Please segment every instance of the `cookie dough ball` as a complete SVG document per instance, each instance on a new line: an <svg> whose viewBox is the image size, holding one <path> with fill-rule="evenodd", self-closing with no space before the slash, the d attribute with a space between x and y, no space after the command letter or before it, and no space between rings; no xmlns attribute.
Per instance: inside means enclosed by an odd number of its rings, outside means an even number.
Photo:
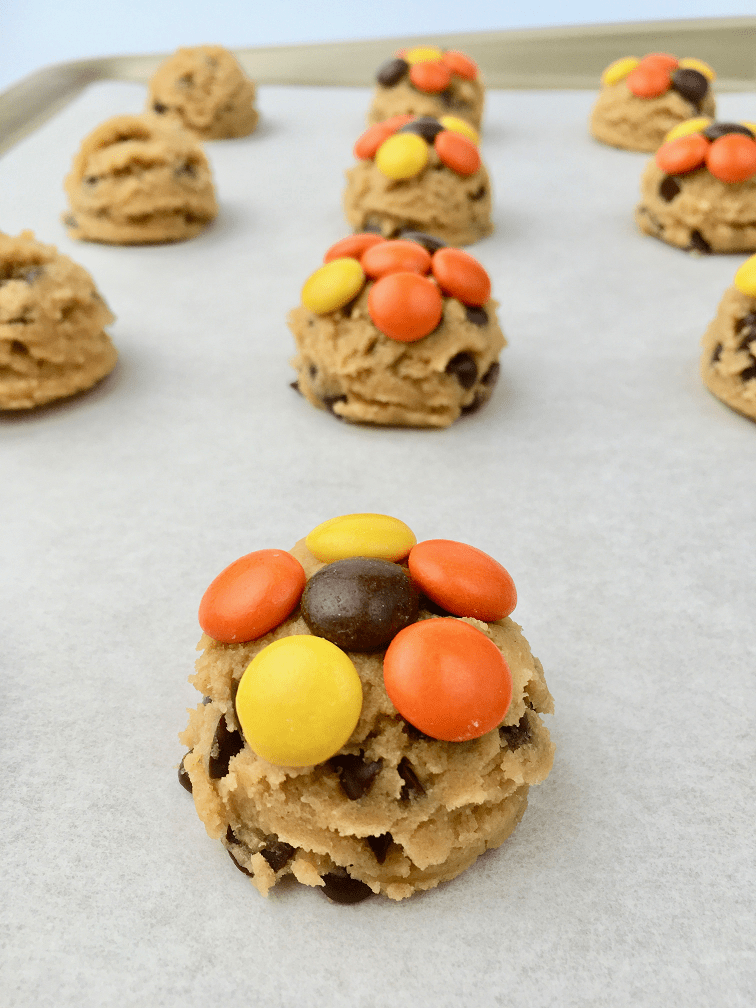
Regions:
<svg viewBox="0 0 756 1008"><path fill-rule="evenodd" d="M191 133L152 116L123 115L115 117L98 126L84 141L64 182L71 210L63 218L71 238L115 244L145 244L181 241L196 236L217 216L218 209L209 165L200 145Z"/></svg>
<svg viewBox="0 0 756 1008"><path fill-rule="evenodd" d="M465 54L453 50L445 51L432 47L416 47L402 52L382 65L376 75L376 87L368 116L369 123L378 123L397 115L434 116L452 115L461 118L480 130L484 100L484 92L477 65Z"/></svg>
<svg viewBox="0 0 756 1008"><path fill-rule="evenodd" d="M148 110L172 120L206 140L242 137L253 133L260 117L254 106L255 85L245 74L233 54L223 47L214 44L192 48L181 48L160 66L149 85Z"/></svg>
<svg viewBox="0 0 756 1008"><path fill-rule="evenodd" d="M359 163L348 171L344 202L346 216L355 231L374 230L390 238L405 229L418 230L437 237L452 245L469 245L493 232L491 217L491 184L477 148L477 134L469 125L454 117L421 117L399 116L369 128L357 141L354 151Z"/></svg>
<svg viewBox="0 0 756 1008"><path fill-rule="evenodd" d="M705 119L697 119L681 125L672 131L644 172L641 183L642 199L636 210L636 220L641 231L693 253L756 251L756 124L713 123Z"/></svg>
<svg viewBox="0 0 756 1008"><path fill-rule="evenodd" d="M182 740L189 749L179 772L210 837L221 841L234 861L263 895L288 874L339 902L357 902L377 892L397 901L457 876L488 848L497 847L511 834L525 811L529 786L547 777L554 750L540 715L554 708L539 664L518 627L507 615L517 602L514 586L505 568L477 548L443 539L417 544L407 525L386 515L346 515L324 523L286 554L292 570L269 578L268 562L278 573L282 551L262 550L237 560L212 583L199 610L205 633L192 682L205 699L192 712ZM223 643L206 631L220 625L231 634L251 607L271 616L256 639ZM405 615L388 631L391 639L378 649L366 650L378 622L384 631L399 610ZM270 594L288 597L286 615L267 613ZM331 641L337 623L353 643L348 651ZM453 697L443 669L456 679ZM473 580L478 587L471 593L463 586ZM317 750L318 761L302 762ZM330 605L324 628L318 623ZM417 608L404 607L411 595Z"/></svg>
<svg viewBox="0 0 756 1008"><path fill-rule="evenodd" d="M32 232L26 231L16 237L0 234L0 409L27 409L86 390L114 369L117 353L104 329L115 318L99 294L91 277L85 269L57 252L56 248L36 241Z"/></svg>
<svg viewBox="0 0 756 1008"><path fill-rule="evenodd" d="M292 363L297 372L296 387L311 404L349 422L434 428L447 427L461 415L479 408L490 398L499 374L498 355L506 343L496 317L497 302L490 298L490 278L478 261L461 250L450 248L425 234L407 232L402 240L386 240L372 233L350 236L327 251L325 265L310 277L302 290L302 305L291 312L288 321L299 351Z"/></svg>
<svg viewBox="0 0 756 1008"><path fill-rule="evenodd" d="M704 383L714 395L737 412L756 421L756 256L752 256L736 273L734 284L725 292L715 317L704 335L701 371Z"/></svg>
<svg viewBox="0 0 756 1008"><path fill-rule="evenodd" d="M696 116L715 117L715 100L710 86L716 75L708 65L694 58L678 59L667 54L652 53L639 60L634 57L625 57L608 66L602 76L602 88L590 119L590 131L595 138L609 145L627 150L653 152L662 144L667 133L680 123Z"/></svg>

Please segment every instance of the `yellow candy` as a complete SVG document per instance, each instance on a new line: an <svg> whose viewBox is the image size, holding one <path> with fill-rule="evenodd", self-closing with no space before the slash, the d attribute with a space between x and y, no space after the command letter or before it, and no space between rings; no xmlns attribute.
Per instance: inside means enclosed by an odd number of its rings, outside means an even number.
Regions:
<svg viewBox="0 0 756 1008"><path fill-rule="evenodd" d="M625 57L614 62L607 67L602 74L601 79L602 84L608 85L612 85L617 83L623 79L639 64L640 60L634 57Z"/></svg>
<svg viewBox="0 0 756 1008"><path fill-rule="evenodd" d="M427 142L417 134L411 133L396 133L388 138L376 151L375 162L379 170L388 177L395 180L409 179L419 174L427 164L429 156L429 148Z"/></svg>
<svg viewBox="0 0 756 1008"><path fill-rule="evenodd" d="M317 314L325 314L341 307L353 299L363 287L366 279L364 272L355 258L337 258L322 266L309 277L302 288L301 299L304 306Z"/></svg>
<svg viewBox="0 0 756 1008"><path fill-rule="evenodd" d="M403 59L411 65L421 62L436 61L441 59L443 54L440 49L432 47L416 47L409 50L404 54Z"/></svg>
<svg viewBox="0 0 756 1008"><path fill-rule="evenodd" d="M439 120L440 124L446 129L461 134L477 145L479 142L479 136L475 129L468 123L454 116L442 116Z"/></svg>
<svg viewBox="0 0 756 1008"><path fill-rule="evenodd" d="M717 75L713 69L705 62L695 58L684 58L679 60L679 67L693 69L701 73L710 81L715 80Z"/></svg>
<svg viewBox="0 0 756 1008"><path fill-rule="evenodd" d="M744 262L735 274L734 282L737 289L742 293L750 297L756 297L756 254Z"/></svg>
<svg viewBox="0 0 756 1008"><path fill-rule="evenodd" d="M665 143L683 136L701 132L711 124L712 120L706 117L700 117L687 120L680 123L667 133L664 139Z"/></svg>
<svg viewBox="0 0 756 1008"><path fill-rule="evenodd" d="M741 121L741 124L750 130L756 135L756 123L751 122Z"/></svg>
<svg viewBox="0 0 756 1008"><path fill-rule="evenodd" d="M387 515L368 513L361 513L342 516L330 519L317 526L306 538L306 544L311 553L319 560L329 562L356 556L360 556L397 561L407 556L417 540L410 528L403 522Z"/></svg>
<svg viewBox="0 0 756 1008"><path fill-rule="evenodd" d="M350 737L358 721L362 704L362 687L357 671L348 656L334 644L320 637L299 635L279 639L261 650L248 666L241 678L236 698L236 710L246 742L258 756L276 765L295 767L311 766L325 761L337 753Z"/></svg>

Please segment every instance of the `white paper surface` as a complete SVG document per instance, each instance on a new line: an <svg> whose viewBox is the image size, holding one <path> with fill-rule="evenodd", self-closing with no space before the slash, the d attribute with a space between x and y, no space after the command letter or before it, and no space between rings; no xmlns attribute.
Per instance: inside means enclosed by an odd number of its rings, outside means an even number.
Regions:
<svg viewBox="0 0 756 1008"><path fill-rule="evenodd" d="M501 381L488 408L442 432L359 428L315 410L289 388L293 344L284 319L327 247L349 231L339 210L343 178L369 97L362 90L261 88L262 128L248 139L207 144L222 209L218 223L192 242L168 247L123 248L71 242L61 226L62 180L83 135L110 115L142 108L141 86L100 83L0 161L0 227L11 234L28 227L90 270L118 318L110 331L121 356L116 372L89 393L58 405L0 419L3 651L2 685L4 889L0 919L5 939L0 1004L17 1006L358 1006L746 1006L753 1001L753 722L756 427L711 397L698 379L698 342L743 256L692 257L636 232L631 214L645 157L602 147L586 136L589 93L491 93L482 152L494 180L496 234L470 249L490 271L506 335ZM198 695L186 682L195 656L197 602L208 583L228 562L253 549L289 546L328 516L374 510L402 517L419 536L467 540L505 563L519 588L517 619L545 667L557 714L547 720L558 748L555 765L512 838L451 883L397 905L378 898L353 907L332 906L313 889L283 885L264 901L205 832L175 774L183 750L176 737ZM725 95L719 118L756 118L753 96Z"/></svg>

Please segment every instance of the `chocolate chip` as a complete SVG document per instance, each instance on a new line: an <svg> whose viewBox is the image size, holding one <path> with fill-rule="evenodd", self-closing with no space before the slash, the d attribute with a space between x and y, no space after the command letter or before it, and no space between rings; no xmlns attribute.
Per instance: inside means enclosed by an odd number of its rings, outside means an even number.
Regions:
<svg viewBox="0 0 756 1008"><path fill-rule="evenodd" d="M159 102L155 102L153 105L153 109L155 113L159 114L163 114L168 111L168 106L165 105Z"/></svg>
<svg viewBox="0 0 756 1008"><path fill-rule="evenodd" d="M452 91L449 89L445 90L440 92L439 91L437 95L445 105L450 106L453 102L454 99Z"/></svg>
<svg viewBox="0 0 756 1008"><path fill-rule="evenodd" d="M480 381L487 388L493 388L496 384L498 380L500 372L500 363L495 360Z"/></svg>
<svg viewBox="0 0 756 1008"><path fill-rule="evenodd" d="M327 410L339 419L344 419L333 409L335 403L348 401L346 395L339 396L323 397L322 401Z"/></svg>
<svg viewBox="0 0 756 1008"><path fill-rule="evenodd" d="M472 201L477 201L483 198L487 193L487 187L484 185L480 185L479 188L472 193L468 194L468 198Z"/></svg>
<svg viewBox="0 0 756 1008"><path fill-rule="evenodd" d="M413 741L425 740L430 741L434 741L431 737L422 732L409 722L404 719L403 728L404 733Z"/></svg>
<svg viewBox="0 0 756 1008"><path fill-rule="evenodd" d="M84 184L90 187L94 187L98 183L99 179L97 176L92 175L84 177L83 181Z"/></svg>
<svg viewBox="0 0 756 1008"><path fill-rule="evenodd" d="M234 865L243 873L249 877L254 877L254 873L250 870L243 866L235 857L232 849L226 848L227 851ZM240 844L235 846L241 846Z"/></svg>
<svg viewBox="0 0 756 1008"><path fill-rule="evenodd" d="M503 726L499 728L499 735L503 742L505 742L509 749L515 750L531 741L532 735L527 714L524 714L517 725Z"/></svg>
<svg viewBox="0 0 756 1008"><path fill-rule="evenodd" d="M403 239L416 242L423 246L430 255L432 255L441 248L447 247L447 243L440 239L420 231L409 229L402 229L399 233L399 237Z"/></svg>
<svg viewBox="0 0 756 1008"><path fill-rule="evenodd" d="M239 731L228 731L226 716L222 715L220 719L214 736L209 758L209 777L214 780L221 779L228 774L230 760L244 748L244 741Z"/></svg>
<svg viewBox="0 0 756 1008"><path fill-rule="evenodd" d="M264 848L259 851L273 871L277 872L283 868L291 859L294 855L295 851L294 847L286 842L276 839L271 842L267 842Z"/></svg>
<svg viewBox="0 0 756 1008"><path fill-rule="evenodd" d="M386 833L379 835L366 837L366 840L375 857L378 864L383 865L385 861L387 854L393 840L391 833Z"/></svg>
<svg viewBox="0 0 756 1008"><path fill-rule="evenodd" d="M343 869L338 869L322 876L324 884L322 891L324 895L334 903L345 904L355 904L363 901L373 895L372 891L366 883L353 878Z"/></svg>
<svg viewBox="0 0 756 1008"><path fill-rule="evenodd" d="M416 620L418 609L417 593L406 571L398 565L386 560L367 557L349 557L329 564L317 571L307 583L302 596L302 615L312 633L328 640L347 651L369 652L387 645L399 631Z"/></svg>
<svg viewBox="0 0 756 1008"><path fill-rule="evenodd" d="M407 757L403 757L397 768L398 772L404 783L403 784L400 795L400 800L418 799L426 793Z"/></svg>
<svg viewBox="0 0 756 1008"><path fill-rule="evenodd" d="M699 230L693 230L691 233L689 251L694 250L703 253L711 253L711 247Z"/></svg>
<svg viewBox="0 0 756 1008"><path fill-rule="evenodd" d="M289 383L289 387L301 395L302 394L300 389L299 382L295 380L295 381Z"/></svg>
<svg viewBox="0 0 756 1008"><path fill-rule="evenodd" d="M72 215L64 215L63 221L66 227L71 228L75 228L78 226L76 218Z"/></svg>
<svg viewBox="0 0 756 1008"><path fill-rule="evenodd" d="M178 771L178 779L180 784L190 793L192 793L193 789L192 783L188 773L185 768L184 764L185 756L184 756L181 761Z"/></svg>
<svg viewBox="0 0 756 1008"><path fill-rule="evenodd" d="M745 383L747 381L751 379L756 378L756 363L743 370L740 375L741 380Z"/></svg>
<svg viewBox="0 0 756 1008"><path fill-rule="evenodd" d="M364 223L361 229L362 232L366 232L380 234L382 235L382 229L381 224L373 220L370 219Z"/></svg>
<svg viewBox="0 0 756 1008"><path fill-rule="evenodd" d="M484 326L488 324L488 315L484 308L477 306L465 306L466 317L467 321L478 326Z"/></svg>
<svg viewBox="0 0 756 1008"><path fill-rule="evenodd" d="M478 411L485 401L482 397L476 395L475 399L469 405L462 407L461 412L460 410L462 416L466 416Z"/></svg>
<svg viewBox="0 0 756 1008"><path fill-rule="evenodd" d="M403 58L393 58L383 63L377 71L376 78L377 83L385 87L391 87L397 84L405 75L409 69L409 65Z"/></svg>
<svg viewBox="0 0 756 1008"><path fill-rule="evenodd" d="M466 352L462 351L450 359L445 368L446 373L455 377L462 388L466 390L472 388L476 381L478 376L478 370L477 365L472 355Z"/></svg>
<svg viewBox="0 0 756 1008"><path fill-rule="evenodd" d="M197 173L197 166L188 160L176 169L175 174L176 177L180 177L184 175L191 177L196 177Z"/></svg>
<svg viewBox="0 0 756 1008"><path fill-rule="evenodd" d="M679 193L681 191L680 187L674 177L670 176L665 176L659 186L659 195L667 202L671 202Z"/></svg>
<svg viewBox="0 0 756 1008"><path fill-rule="evenodd" d="M211 703L212 702L212 698L208 696L204 696L202 700L202 705L207 705Z"/></svg>
<svg viewBox="0 0 756 1008"><path fill-rule="evenodd" d="M317 368L315 364L311 363L308 369L309 376L311 380L315 378L317 374Z"/></svg>
<svg viewBox="0 0 756 1008"><path fill-rule="evenodd" d="M701 102L708 92L709 88L709 82L705 75L692 68L679 68L673 72L671 79L673 90L677 91L683 98L698 108Z"/></svg>
<svg viewBox="0 0 756 1008"><path fill-rule="evenodd" d="M399 133L404 132L416 134L420 136L429 144L433 144L438 133L442 132L444 128L436 118L429 116L422 116L402 126L397 132Z"/></svg>
<svg viewBox="0 0 756 1008"><path fill-rule="evenodd" d="M22 355L29 355L29 349L25 344L18 340L12 340L10 348L12 353L16 353Z"/></svg>
<svg viewBox="0 0 756 1008"><path fill-rule="evenodd" d="M727 134L734 133L745 135L753 139L755 133L750 129L738 123L723 122L712 124L702 131L702 135L711 141L713 141Z"/></svg>
<svg viewBox="0 0 756 1008"><path fill-rule="evenodd" d="M720 342L715 348L711 358L711 363L713 364L717 362L720 358L723 346Z"/></svg>
<svg viewBox="0 0 756 1008"><path fill-rule="evenodd" d="M328 761L330 767L339 773L340 785L349 800L354 801L359 799L369 792L382 766L382 760L368 762L364 760L361 751L360 755L348 754L334 757Z"/></svg>

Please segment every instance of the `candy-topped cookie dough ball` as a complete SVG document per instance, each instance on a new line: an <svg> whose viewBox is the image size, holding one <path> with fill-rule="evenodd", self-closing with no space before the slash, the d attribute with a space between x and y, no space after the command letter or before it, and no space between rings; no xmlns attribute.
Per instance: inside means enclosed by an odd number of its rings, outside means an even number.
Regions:
<svg viewBox="0 0 756 1008"><path fill-rule="evenodd" d="M701 363L701 373L705 384L714 395L738 413L756 422L756 254L742 264L735 274L733 285L726 290L714 318L704 336Z"/></svg>
<svg viewBox="0 0 756 1008"><path fill-rule="evenodd" d="M254 83L247 77L231 52L219 45L206 45L192 48L180 48L158 68L149 85L148 111L175 122L205 140L244 137L254 132L260 116L254 106L256 91Z"/></svg>
<svg viewBox="0 0 756 1008"><path fill-rule="evenodd" d="M288 320L299 351L292 363L297 372L297 389L312 404L350 422L423 427L446 427L460 416L481 406L490 398L499 374L498 354L506 343L496 317L497 302L491 299L491 283L487 271L474 257L459 249L447 247L436 238L417 232L405 232L403 238L387 240L373 234L353 235L337 243L325 254L325 263L304 283L301 306L291 312Z"/></svg>
<svg viewBox="0 0 756 1008"><path fill-rule="evenodd" d="M717 74L706 63L694 58L679 59L666 53L652 53L640 59L625 56L608 66L602 75L600 93L590 119L590 131L595 138L608 145L629 150L653 152L660 146L668 132L680 123L693 117L715 117L715 100L711 86Z"/></svg>
<svg viewBox="0 0 756 1008"><path fill-rule="evenodd" d="M386 237L394 237L404 230L416 230L434 236L451 245L468 245L491 233L491 186L487 171L480 158L477 133L469 125L454 117L412 117L401 115L371 127L356 141L354 152L359 162L348 171L344 202L347 219L356 231L372 230Z"/></svg>
<svg viewBox="0 0 756 1008"><path fill-rule="evenodd" d="M756 123L719 123L700 118L681 124L672 131L644 171L641 183L642 198L636 209L636 221L641 231L694 254L756 251Z"/></svg>
<svg viewBox="0 0 756 1008"><path fill-rule="evenodd" d="M260 548L228 566L208 588L213 620L208 624L205 602L200 611L206 629L192 682L202 695L181 738L188 748L178 772L211 838L220 840L234 862L264 896L286 875L318 889L336 903L356 903L376 893L398 901L457 876L486 850L501 845L525 813L529 787L547 777L554 751L541 716L554 708L540 665L509 613L517 600L511 576L494 558L472 546L441 538L420 543L406 523L387 515L362 513L339 516L319 524L289 552ZM269 592L264 586L281 578L280 590ZM225 640L216 639L207 629L220 628Z"/></svg>
<svg viewBox="0 0 756 1008"><path fill-rule="evenodd" d="M369 123L378 123L397 115L427 116L440 117L446 115L458 117L480 130L484 100L484 91L477 64L462 52L429 47L412 47L401 51L381 65L376 74L376 85L368 117Z"/></svg>

